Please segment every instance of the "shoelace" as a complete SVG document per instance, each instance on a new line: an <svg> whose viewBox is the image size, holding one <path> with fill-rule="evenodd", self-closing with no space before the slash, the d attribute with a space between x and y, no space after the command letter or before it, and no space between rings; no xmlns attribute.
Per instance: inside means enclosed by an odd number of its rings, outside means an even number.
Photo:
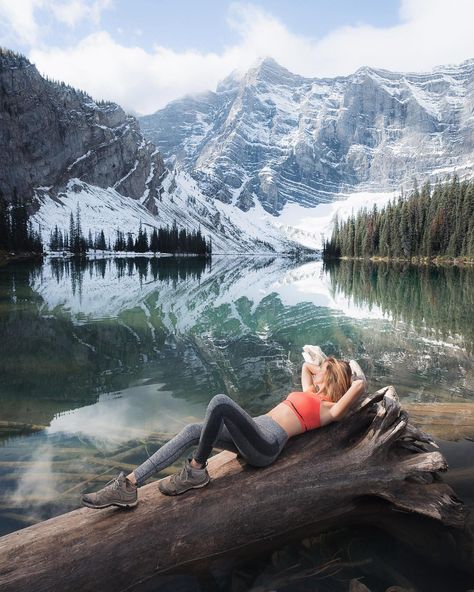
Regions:
<svg viewBox="0 0 474 592"><path fill-rule="evenodd" d="M108 489L118 490L120 487L119 481L119 477L115 477L117 478L114 478L107 483L105 485L103 489L109 488Z"/></svg>
<svg viewBox="0 0 474 592"><path fill-rule="evenodd" d="M170 480L174 485L178 479L182 480L186 480L188 476L187 466L185 464L179 473L175 473L171 478Z"/></svg>

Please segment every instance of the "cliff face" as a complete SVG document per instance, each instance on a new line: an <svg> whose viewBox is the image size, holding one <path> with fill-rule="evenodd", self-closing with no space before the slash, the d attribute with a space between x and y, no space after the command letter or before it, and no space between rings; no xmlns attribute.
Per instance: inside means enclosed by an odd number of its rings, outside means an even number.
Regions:
<svg viewBox="0 0 474 592"><path fill-rule="evenodd" d="M9 201L15 192L21 197L31 197L35 192L40 196L47 190L50 197L65 189L70 178L78 178L88 184L104 188L111 187L121 194L139 201L153 213L156 206L154 198L159 196L165 169L162 158L154 145L144 139L136 119L126 113L115 103L97 103L88 95L65 85L45 80L27 59L3 50L0 54L0 171L0 193Z"/></svg>
<svg viewBox="0 0 474 592"><path fill-rule="evenodd" d="M415 175L420 179L457 170L461 173L473 171L474 131L473 105L474 87L474 59L457 66L441 67L428 74L400 73L363 67L351 76L331 79L312 79L294 75L270 59L266 59L240 77L230 75L215 91L175 101L153 115L140 118L140 123L146 136L156 142L166 160L179 162L197 181L204 192L248 212L256 197L268 213L278 215L287 201L309 206L332 200L334 195L341 192L398 190L404 182L411 184Z"/></svg>

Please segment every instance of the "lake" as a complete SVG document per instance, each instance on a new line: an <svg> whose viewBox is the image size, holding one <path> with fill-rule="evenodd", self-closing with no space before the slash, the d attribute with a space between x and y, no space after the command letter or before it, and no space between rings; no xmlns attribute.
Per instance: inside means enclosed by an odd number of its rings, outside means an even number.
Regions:
<svg viewBox="0 0 474 592"><path fill-rule="evenodd" d="M459 405L459 414L448 430L434 424L436 438L452 469L443 477L470 508L474 509L474 432L462 423L463 409L474 403L474 269L458 267L432 267L343 261L326 267L321 261L300 262L284 258L220 256L208 261L196 258L70 260L48 259L41 263L13 263L0 268L0 535L8 533L78 507L82 491L101 487L121 469L131 470L189 422L202 421L208 401L217 393L227 393L254 416L265 413L293 390L298 390L303 344L319 344L328 355L357 360L367 375L370 392L393 383L403 404L448 403ZM349 579L359 578L374 592L396 584L421 590L467 590L469 582L464 572L440 568L424 557L415 562L407 547L371 525L363 529L343 525L335 532L301 537L262 555L246 558L214 573L157 582L156 590L273 590L347 590ZM336 558L341 560L339 567L317 571L316 567ZM162 477L182 467L181 461L156 477Z"/></svg>

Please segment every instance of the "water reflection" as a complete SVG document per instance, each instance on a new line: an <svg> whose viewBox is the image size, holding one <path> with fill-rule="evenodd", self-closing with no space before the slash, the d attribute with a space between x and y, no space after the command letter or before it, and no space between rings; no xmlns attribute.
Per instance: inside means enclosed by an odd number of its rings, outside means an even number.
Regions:
<svg viewBox="0 0 474 592"><path fill-rule="evenodd" d="M393 383L405 402L472 401L474 394L472 297L473 271L466 268L430 269L344 262L326 269L320 261L301 265L286 259L213 257L212 264L199 259L120 259L79 262L50 259L42 265L18 264L0 268L0 436L2 459L0 466L0 528L4 532L77 506L81 490L91 482L104 483L120 468L132 468L189 421L202 419L207 401L218 392L228 393L254 416L265 412L291 390L298 388L302 346L307 343L319 344L329 354L359 360L373 389ZM38 433L29 433L31 424L45 428Z"/></svg>
<svg viewBox="0 0 474 592"><path fill-rule="evenodd" d="M133 456L134 449L143 455L152 453L157 445L167 441L187 423L200 420L205 412L205 405L173 398L171 391L164 391L161 384L149 383L130 387L121 391L100 395L96 403L56 415L44 432L33 439L24 437L21 445L23 466L14 490L10 494L9 503L12 507L27 509L30 517L47 517L51 508L55 508L60 500L64 504L77 505L77 495L69 496L71 492L76 492L85 475L92 472L94 478L104 472L107 476L114 465L115 454L122 449L126 453L121 456L121 466L133 468L126 456ZM23 454L27 439L34 445L31 454L24 458Z"/></svg>
<svg viewBox="0 0 474 592"><path fill-rule="evenodd" d="M136 439L145 439L152 433L160 433L164 438L169 438L189 422L198 421L205 412L205 404L173 398L172 392L163 390L161 385L155 383L134 386L117 392L101 395L96 403L69 412L56 415L47 429L47 434L51 435L59 433L75 433L83 441L87 441L100 450L110 451L126 442Z"/></svg>
<svg viewBox="0 0 474 592"><path fill-rule="evenodd" d="M360 261L341 261L326 266L330 275L333 296L342 295L357 307L377 313L381 312L395 322L402 321L409 323L415 330L423 332L438 340L453 341L458 345L466 348L472 353L474 346L474 325L472 318L474 307L474 276L472 268L452 266L439 267L431 266L415 266L410 264Z"/></svg>
<svg viewBox="0 0 474 592"><path fill-rule="evenodd" d="M51 274L56 280L59 285L66 279L70 280L72 293L82 295L83 280L86 273L90 279L101 277L103 280L107 274L112 275L118 280L126 276L137 278L140 285L149 279L154 281L165 282L175 287L178 282L190 278L198 281L207 268L212 269L212 263L210 259L198 257L170 257L150 258L138 257L134 258L92 259L71 259L53 258L48 261L51 268Z"/></svg>

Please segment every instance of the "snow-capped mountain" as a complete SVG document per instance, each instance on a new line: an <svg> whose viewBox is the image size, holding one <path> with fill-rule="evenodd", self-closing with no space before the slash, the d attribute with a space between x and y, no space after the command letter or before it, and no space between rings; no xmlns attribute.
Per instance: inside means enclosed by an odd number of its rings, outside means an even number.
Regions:
<svg viewBox="0 0 474 592"><path fill-rule="evenodd" d="M27 59L7 50L0 50L0 196L9 201L15 196L33 199L34 227L38 227L46 244L53 226L68 231L70 214L80 205L82 230L85 236L103 230L106 238L113 243L117 231L137 233L140 221L148 229L169 226L176 220L179 226L191 230L200 229L207 239L212 238L214 252L249 253L288 252L299 248L298 243L289 238L272 222L272 218L261 208L250 217L242 216L243 212L203 194L187 173L176 168L170 173L165 166L158 149L143 136L136 118L127 114L115 103L96 102L87 94L60 83L45 79ZM302 231L308 245L314 244L314 233Z"/></svg>
<svg viewBox="0 0 474 592"><path fill-rule="evenodd" d="M271 59L264 59L243 75L234 73L217 86L216 92L208 92L175 101L154 114L139 119L146 137L155 143L168 163L177 162L192 175L204 193L248 212L258 201L270 214L279 215L286 204L292 202L309 207L333 200L337 194L370 191L387 192L399 190L402 183L412 184L414 176L421 180L455 171L462 175L471 175L474 167L474 59L457 66L439 67L429 73L399 73L365 67L346 77L319 79L305 78L291 73Z"/></svg>
<svg viewBox="0 0 474 592"><path fill-rule="evenodd" d="M474 137L473 60L456 67L442 67L429 74L399 74L363 68L350 77L319 80L295 76L268 58L243 75L233 73L215 91L175 101L154 115L137 120L113 103L97 102L81 91L43 78L25 57L0 49L0 196L8 201L15 196L33 198L33 220L47 244L53 226L68 231L70 213L80 206L83 233L105 231L106 240L114 241L117 231L136 233L141 222L147 230L176 223L190 231L200 229L206 239L212 238L213 253L285 253L320 248L322 235L329 235L335 212L342 219L362 206L382 205L400 189L400 182L456 170L461 174L471 174Z"/></svg>

